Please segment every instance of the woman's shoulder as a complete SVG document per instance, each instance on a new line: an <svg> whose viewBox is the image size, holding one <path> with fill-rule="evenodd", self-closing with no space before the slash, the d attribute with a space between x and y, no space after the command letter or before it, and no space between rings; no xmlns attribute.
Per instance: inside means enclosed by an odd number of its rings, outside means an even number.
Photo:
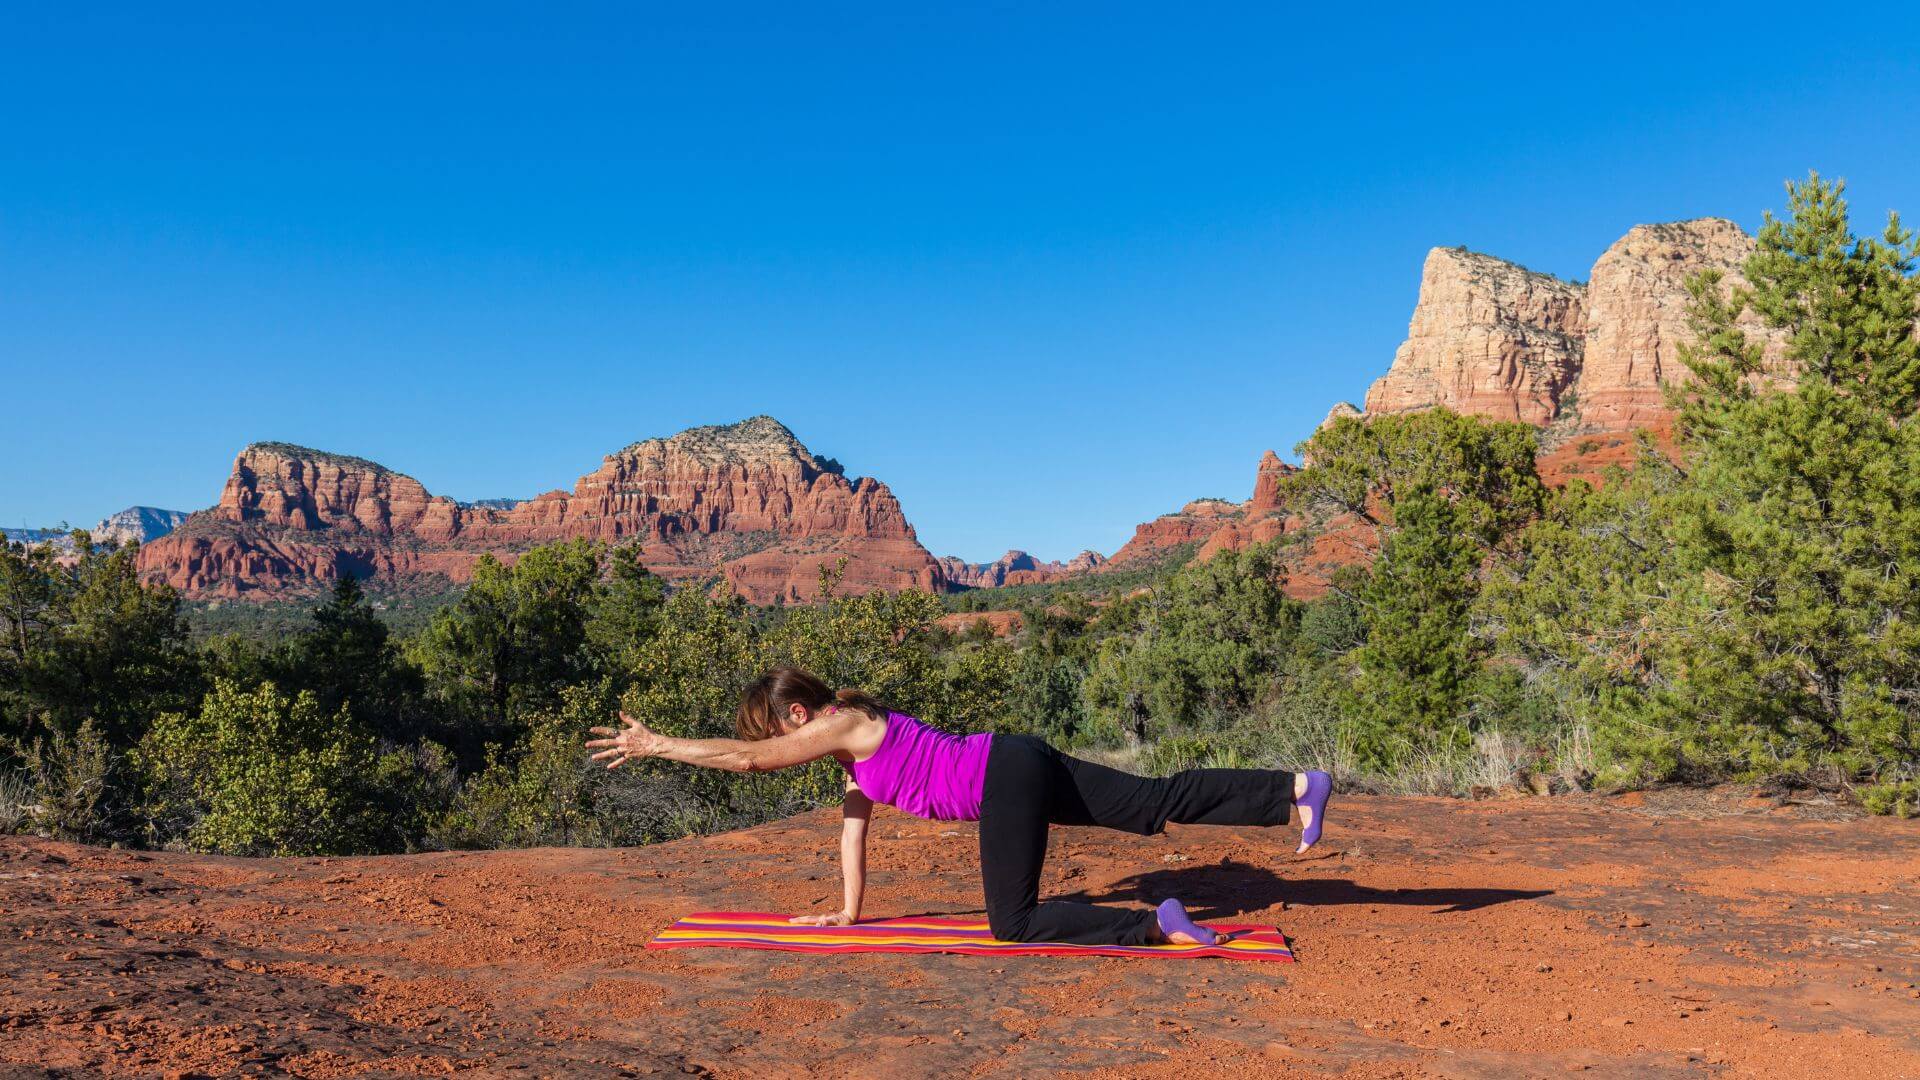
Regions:
<svg viewBox="0 0 1920 1080"><path fill-rule="evenodd" d="M899 714L844 703L829 707L829 714L840 726L839 738L845 740L836 753L844 767L869 758L878 751L896 725L894 717Z"/></svg>

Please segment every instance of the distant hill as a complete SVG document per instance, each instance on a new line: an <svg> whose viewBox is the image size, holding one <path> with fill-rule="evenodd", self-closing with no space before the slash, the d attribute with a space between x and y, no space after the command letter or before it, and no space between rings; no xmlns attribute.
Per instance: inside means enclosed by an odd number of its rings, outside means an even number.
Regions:
<svg viewBox="0 0 1920 1080"><path fill-rule="evenodd" d="M167 535L189 516L187 512L135 505L104 518L88 531L96 541L111 541L121 544L133 542L146 543ZM32 544L49 543L62 550L71 549L71 528L0 528L7 540Z"/></svg>

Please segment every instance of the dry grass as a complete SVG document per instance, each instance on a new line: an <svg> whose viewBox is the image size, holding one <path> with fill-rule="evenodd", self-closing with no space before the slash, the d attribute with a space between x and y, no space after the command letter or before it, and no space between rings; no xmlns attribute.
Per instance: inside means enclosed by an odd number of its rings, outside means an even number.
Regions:
<svg viewBox="0 0 1920 1080"><path fill-rule="evenodd" d="M36 812L34 787L25 773L17 771L0 773L0 835L20 832L31 822Z"/></svg>

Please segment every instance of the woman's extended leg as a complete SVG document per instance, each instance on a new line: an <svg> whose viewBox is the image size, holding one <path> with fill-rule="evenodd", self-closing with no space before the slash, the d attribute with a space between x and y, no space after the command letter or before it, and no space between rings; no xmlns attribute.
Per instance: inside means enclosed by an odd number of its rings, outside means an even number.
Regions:
<svg viewBox="0 0 1920 1080"><path fill-rule="evenodd" d="M1047 848L1050 819L1062 793L1072 791L1075 785L1061 754L1040 740L1026 736L995 736L991 745L980 822L981 867L989 925L995 937L1005 941L1135 945L1148 944L1160 938L1155 912L1068 902L1038 902L1039 879Z"/></svg>
<svg viewBox="0 0 1920 1080"><path fill-rule="evenodd" d="M1145 835L1161 833L1167 823L1260 826L1287 824L1297 788L1295 774L1280 770L1234 769L1191 769L1165 777L1143 777L1060 754L1072 784L1058 793L1051 820L1061 824L1097 825Z"/></svg>

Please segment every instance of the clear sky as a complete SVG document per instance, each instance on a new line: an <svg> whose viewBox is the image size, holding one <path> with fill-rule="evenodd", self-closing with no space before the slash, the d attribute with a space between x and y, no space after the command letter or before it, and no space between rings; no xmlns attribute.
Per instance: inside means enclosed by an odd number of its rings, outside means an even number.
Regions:
<svg viewBox="0 0 1920 1080"><path fill-rule="evenodd" d="M1405 333L1426 248L1458 243L1575 279L1632 224L1717 213L1752 227L1809 168L1846 178L1864 226L1901 207L1920 217L1920 18L1909 4L1806 17L1766 5L1551 5L1318 5L1307 15L1277 5L444 5L7 5L0 12L0 522L85 524L131 503L190 510L214 503L236 450L277 438L374 458L456 498L527 496L570 483L631 440L771 412L816 450L891 485L931 550L981 560L1017 545L1047 558L1118 547L1136 524L1198 496L1246 497L1262 450L1291 451L1338 399L1359 399Z"/></svg>

